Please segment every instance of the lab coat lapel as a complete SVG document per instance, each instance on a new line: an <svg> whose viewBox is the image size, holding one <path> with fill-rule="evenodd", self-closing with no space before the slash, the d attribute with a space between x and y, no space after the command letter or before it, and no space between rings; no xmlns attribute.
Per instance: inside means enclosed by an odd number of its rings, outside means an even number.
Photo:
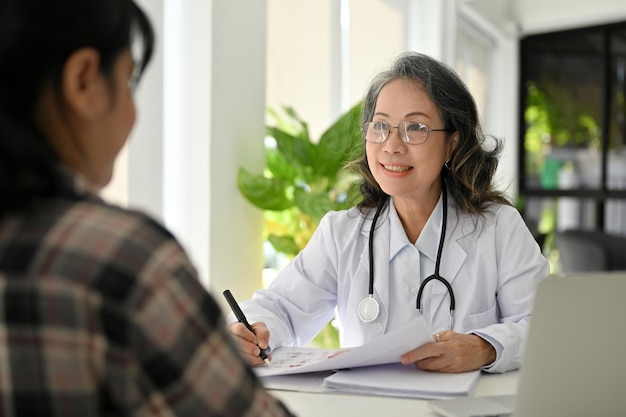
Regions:
<svg viewBox="0 0 626 417"><path fill-rule="evenodd" d="M467 253L457 241L469 233L474 225L468 223L468 220L465 215L457 216L457 212L454 206L454 202L448 201L448 207L446 233L446 237L441 257L440 272L441 277L445 278L450 284L455 292L455 298L462 297L459 290L455 288L454 283L459 275L462 273L461 269L466 259ZM446 324L448 321L448 311L450 304L450 299L446 292L445 296L435 295L435 290L441 295L443 285L437 286L428 284L431 288L424 291L425 295L436 301L430 305L429 319L433 326L437 326L434 321L435 317L446 317ZM432 330L441 330L439 327Z"/></svg>
<svg viewBox="0 0 626 417"><path fill-rule="evenodd" d="M466 258L467 254L457 241L469 233L470 228L466 221L464 214L457 218L457 212L452 203L448 208L448 216L446 238L442 255L441 262L440 272L442 276L446 277L451 284L455 281Z"/></svg>

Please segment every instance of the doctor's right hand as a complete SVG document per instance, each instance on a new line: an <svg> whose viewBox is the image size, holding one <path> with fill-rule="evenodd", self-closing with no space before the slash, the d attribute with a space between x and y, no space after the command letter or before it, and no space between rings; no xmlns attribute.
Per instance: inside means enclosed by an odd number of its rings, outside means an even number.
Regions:
<svg viewBox="0 0 626 417"><path fill-rule="evenodd" d="M254 331L254 333L247 329L243 323L237 322L229 324L229 329L245 360L252 366L264 365L263 359L259 356L261 347L263 349L268 349L270 333L264 322L256 322L251 325ZM268 356L271 362L271 356L269 353Z"/></svg>

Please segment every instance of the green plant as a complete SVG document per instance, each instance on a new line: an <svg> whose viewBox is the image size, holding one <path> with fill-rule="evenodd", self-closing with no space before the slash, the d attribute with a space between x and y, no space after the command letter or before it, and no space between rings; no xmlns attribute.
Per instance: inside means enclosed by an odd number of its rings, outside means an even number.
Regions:
<svg viewBox="0 0 626 417"><path fill-rule="evenodd" d="M344 169L346 163L362 152L362 141L359 128L360 114L360 105L356 105L343 115L324 132L316 144L311 140L307 125L291 107L284 107L284 116L275 111L270 110L276 126L268 126L265 142L265 166L263 174L254 174L240 167L237 179L239 190L249 202L264 211L266 238L276 250L290 256L296 255L307 243L322 217L329 211L345 209L354 204L353 184L355 176Z"/></svg>
<svg viewBox="0 0 626 417"><path fill-rule="evenodd" d="M268 109L274 121L274 126L267 126L267 136L265 140L265 166L262 174L251 173L243 167L239 169L237 181L239 190L250 203L264 211L264 238L271 243L274 249L290 258L296 255L308 242L323 216L329 211L345 209L355 204L358 197L354 186L355 174L345 169L345 165L363 152L363 142L360 131L360 104L357 104L335 121L321 136L318 142L311 141L307 123L300 118L293 108L283 107L282 113ZM336 330L327 325L314 342L325 347L337 346Z"/></svg>
<svg viewBox="0 0 626 417"><path fill-rule="evenodd" d="M524 113L524 120L526 124L526 129L524 137L524 148L526 152L526 172L531 175L539 176L544 168L546 153L551 152L551 147L588 147L600 149L601 132L589 106L594 101L582 101L576 98L571 89L566 88L559 82L547 78L540 82L528 82L526 87L526 107Z"/></svg>

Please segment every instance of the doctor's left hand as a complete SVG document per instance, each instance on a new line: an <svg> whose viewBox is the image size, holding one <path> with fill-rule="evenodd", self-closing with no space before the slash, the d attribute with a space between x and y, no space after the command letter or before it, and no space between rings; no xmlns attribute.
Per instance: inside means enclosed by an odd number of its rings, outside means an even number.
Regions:
<svg viewBox="0 0 626 417"><path fill-rule="evenodd" d="M451 331L438 332L437 342L428 343L401 356L401 362L404 364L414 363L416 367L423 370L450 373L466 372L478 369L495 361L496 357L496 352L494 347L488 342L476 335L456 333Z"/></svg>

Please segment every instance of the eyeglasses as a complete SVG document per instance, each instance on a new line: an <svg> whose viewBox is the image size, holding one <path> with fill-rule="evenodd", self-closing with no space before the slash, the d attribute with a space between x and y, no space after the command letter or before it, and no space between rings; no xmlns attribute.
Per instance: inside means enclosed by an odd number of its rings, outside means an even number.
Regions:
<svg viewBox="0 0 626 417"><path fill-rule="evenodd" d="M439 131L452 132L448 129L430 129L422 123L416 122L400 122L397 126L393 126L384 121L372 121L362 125L361 129L366 141L374 143L383 143L388 139L392 128L397 128L401 139L404 143L411 144L423 144L428 138L429 133Z"/></svg>

